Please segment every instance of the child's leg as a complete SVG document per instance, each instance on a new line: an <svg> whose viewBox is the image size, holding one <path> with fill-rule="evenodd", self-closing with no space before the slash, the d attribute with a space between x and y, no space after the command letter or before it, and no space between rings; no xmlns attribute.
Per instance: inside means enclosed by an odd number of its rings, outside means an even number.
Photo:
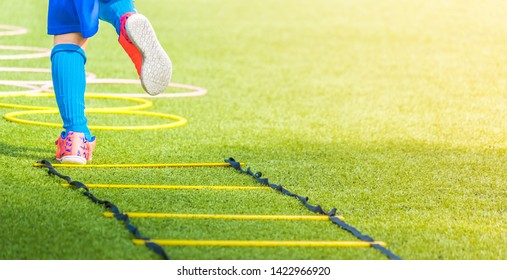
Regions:
<svg viewBox="0 0 507 280"><path fill-rule="evenodd" d="M89 141L92 137L90 131L87 125L87 119L84 114L85 104L85 100L84 96L86 87L85 66L86 60L86 56L83 48L85 48L87 43L87 39L82 38L80 33L69 33L71 34L55 35L55 45L51 53L52 73L52 77L56 99L64 125L65 133L71 131L84 133Z"/></svg>
<svg viewBox="0 0 507 280"><path fill-rule="evenodd" d="M63 163L71 163L84 164L92 158L92 153L96 143L95 138L91 135L84 112L85 108L85 100L84 96L86 87L85 65L86 61L85 49L89 38L93 36L98 30L99 20L98 16L99 0L48 0L48 35L54 35L54 47L51 54L51 65L53 85L56 99L65 130L60 135L55 143L57 147L56 159Z"/></svg>
<svg viewBox="0 0 507 280"><path fill-rule="evenodd" d="M119 35L119 42L122 46L133 62L135 66L142 85L146 92L152 95L158 94L164 91L170 82L172 71L172 65L168 56L160 44L152 27L147 18L140 14L136 13L132 0L99 0L99 18L112 24Z"/></svg>
<svg viewBox="0 0 507 280"><path fill-rule="evenodd" d="M124 15L128 13L135 13L136 11L134 5L133 0L99 0L99 18L104 21L108 22L114 26L118 35L120 35L120 18Z"/></svg>

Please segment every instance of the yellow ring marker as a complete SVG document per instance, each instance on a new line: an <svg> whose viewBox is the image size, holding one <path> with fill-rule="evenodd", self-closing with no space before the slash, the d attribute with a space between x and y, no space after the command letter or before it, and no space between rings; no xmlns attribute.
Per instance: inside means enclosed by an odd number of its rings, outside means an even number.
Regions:
<svg viewBox="0 0 507 280"><path fill-rule="evenodd" d="M179 127L187 124L187 120L184 118L179 116L155 112L133 111L116 111L118 110L110 111L105 111L102 109L88 109L84 111L89 113L106 114L140 115L145 116L153 116L173 120L177 122L155 125L126 126L89 126L89 129L94 130L112 130L116 131L125 130L153 130ZM4 115L5 119L12 122L26 124L44 126L62 128L62 124L56 123L50 123L35 121L25 120L18 118L18 116L42 114L59 114L58 110L35 110L33 111L26 111L14 112Z"/></svg>
<svg viewBox="0 0 507 280"><path fill-rule="evenodd" d="M230 163L183 163L161 164L88 164L84 165L74 164L52 164L53 167L57 167L80 168L164 168L187 167L231 167ZM36 167L45 167L46 165L39 163L34 163L33 166ZM246 163L240 163L241 167Z"/></svg>
<svg viewBox="0 0 507 280"><path fill-rule="evenodd" d="M212 219L235 220L275 220L298 221L328 221L330 216L326 216L320 215L321 216L311 215L244 215L232 214L234 215L226 214L190 214L168 213L154 213L132 212L123 212L131 218L145 218L188 219ZM114 217L114 213L110 212L106 212L102 215L107 218L111 218ZM343 221L345 217L339 216L335 216L339 219Z"/></svg>
<svg viewBox="0 0 507 280"><path fill-rule="evenodd" d="M93 110L94 111L114 112L119 111L140 110L149 108L153 106L152 102L148 100L140 98L119 96L116 97L108 95L98 94L85 94L85 98L107 99L120 100L132 101L142 103L139 105L116 107L94 108L87 109L87 111ZM51 107L35 106L27 105L23 105L4 103L0 103L0 107L35 110L56 110L59 108ZM18 93L20 94L0 95L0 98L5 97L54 97L54 93Z"/></svg>
<svg viewBox="0 0 507 280"><path fill-rule="evenodd" d="M271 188L262 186L257 187L253 186L192 186L170 185L138 185L132 184L134 185L122 184L85 184L89 188L105 188L128 189L161 189L184 190L197 190L201 189L212 190L271 190ZM70 187L70 184L61 184L62 187Z"/></svg>
<svg viewBox="0 0 507 280"><path fill-rule="evenodd" d="M379 241L375 242L353 241L285 241L241 240L174 240L152 239L147 241L140 239L134 239L133 241L134 245L144 245L148 242L156 243L161 246L212 246L235 247L330 247L334 248L341 247L370 247L373 245L379 245L385 247L388 245L384 242Z"/></svg>

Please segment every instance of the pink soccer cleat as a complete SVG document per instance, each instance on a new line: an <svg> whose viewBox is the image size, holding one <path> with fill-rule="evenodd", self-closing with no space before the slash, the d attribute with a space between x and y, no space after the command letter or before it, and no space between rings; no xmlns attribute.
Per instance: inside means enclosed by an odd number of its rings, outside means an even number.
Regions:
<svg viewBox="0 0 507 280"><path fill-rule="evenodd" d="M172 72L172 64L168 56L160 44L157 38L153 28L146 17L137 13L127 13L120 18L120 31L119 42L134 63L142 85L145 91L151 95L156 95L164 91L170 83Z"/></svg>
<svg viewBox="0 0 507 280"><path fill-rule="evenodd" d="M92 160L92 153L95 147L96 141L95 136L93 141L88 141L84 135L84 133L74 132L70 131L64 139L63 137L65 133L63 131L61 135L55 142L57 146L56 156L56 160L61 163L78 164L86 164L87 162Z"/></svg>

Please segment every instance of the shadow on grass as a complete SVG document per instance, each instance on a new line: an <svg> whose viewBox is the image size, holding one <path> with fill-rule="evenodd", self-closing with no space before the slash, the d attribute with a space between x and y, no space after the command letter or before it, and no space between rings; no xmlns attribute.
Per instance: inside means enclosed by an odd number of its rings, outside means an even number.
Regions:
<svg viewBox="0 0 507 280"><path fill-rule="evenodd" d="M36 160L47 157L55 151L49 149L30 147L22 147L11 145L6 143L0 142L0 154L16 158L23 158Z"/></svg>

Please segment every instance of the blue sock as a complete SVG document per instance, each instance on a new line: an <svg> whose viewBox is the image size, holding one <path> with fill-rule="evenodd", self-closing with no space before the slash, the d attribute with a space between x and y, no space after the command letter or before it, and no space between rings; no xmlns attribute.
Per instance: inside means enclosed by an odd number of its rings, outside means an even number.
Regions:
<svg viewBox="0 0 507 280"><path fill-rule="evenodd" d="M84 112L85 108L85 100L84 96L86 87L86 77L85 70L86 56L84 50L77 45L69 44L59 44L54 47L51 54L52 70L52 77L55 95L62 120L64 124L65 134L69 131L82 132L88 140L93 140L87 124L87 119Z"/></svg>
<svg viewBox="0 0 507 280"><path fill-rule="evenodd" d="M130 12L136 12L134 5L133 0L99 0L99 18L104 21L108 22L114 26L118 35L120 34L120 19L123 14Z"/></svg>

